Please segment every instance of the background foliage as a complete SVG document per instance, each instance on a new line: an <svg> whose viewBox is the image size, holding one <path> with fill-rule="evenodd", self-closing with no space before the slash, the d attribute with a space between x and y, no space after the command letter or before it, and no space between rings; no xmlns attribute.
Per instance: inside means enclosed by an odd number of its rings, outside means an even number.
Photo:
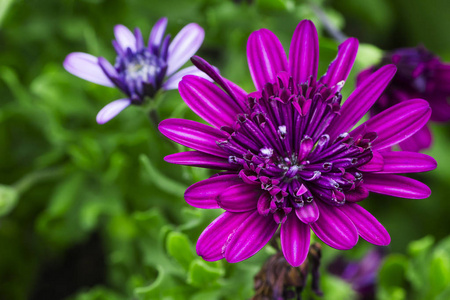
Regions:
<svg viewBox="0 0 450 300"><path fill-rule="evenodd" d="M62 62L69 52L80 51L113 60L113 26L120 23L132 28L140 27L145 36L160 16L169 17L168 31L173 36L187 23L196 22L205 29L206 39L198 54L216 65L223 75L251 92L252 86L245 56L246 39L251 32L263 27L274 31L287 49L295 27L302 18L312 19L318 27L321 45L320 70L324 71L336 53L337 43L328 36L315 13L318 7L324 11L333 24L347 35L357 37L362 43L356 64L345 87L346 95L354 88L354 76L364 67L377 62L382 50L422 44L450 62L449 2L444 0L417 1L357 0L328 1L258 0L253 1L185 0L150 1L137 0L1 0L0 8L0 299L244 299L252 297L253 277L274 249L269 246L249 260L232 265L222 261L211 263L204 261L195 254L195 242L200 233L220 211L202 211L189 207L182 199L187 186L212 174L207 170L169 165L162 160L164 156L181 150L181 146L175 145L160 135L140 107L131 107L103 126L95 124L95 116L100 107L121 96L119 91L87 82L73 76L63 69ZM364 205L386 226L392 237L388 258L380 273L377 297L381 299L449 299L450 263L449 220L448 184L450 180L449 131L448 125L434 125L435 144L430 153L438 160L438 170L417 176L432 188L433 194L429 199L416 201L371 195ZM326 266L339 252L324 246L322 270L323 299L348 299L356 296L348 284L326 273ZM198 119L182 101L176 90L161 95L159 111L162 118L177 117ZM348 258L358 259L371 245L361 240L354 249L345 253Z"/></svg>

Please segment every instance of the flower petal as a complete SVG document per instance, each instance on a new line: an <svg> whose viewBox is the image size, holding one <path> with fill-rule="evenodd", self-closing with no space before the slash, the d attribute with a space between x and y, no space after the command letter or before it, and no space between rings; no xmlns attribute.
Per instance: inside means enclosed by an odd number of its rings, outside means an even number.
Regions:
<svg viewBox="0 0 450 300"><path fill-rule="evenodd" d="M258 252L272 237L278 228L278 224L274 221L272 216L261 216L257 211L253 211L249 217L245 220L239 228L237 228L229 243L226 247L225 253L225 257L228 262L233 263L239 262L252 256Z"/></svg>
<svg viewBox="0 0 450 300"><path fill-rule="evenodd" d="M404 140L416 132L426 124L431 114L431 110L427 101L420 99L415 99L404 101L391 107L376 115L355 129L350 133L352 136L356 136L365 132L377 132L378 138L371 143L374 150L379 150L387 148Z"/></svg>
<svg viewBox="0 0 450 300"><path fill-rule="evenodd" d="M98 114L97 115L96 120L98 124L103 124L109 121L131 104L131 100L129 99L120 99L112 102L108 104L100 110Z"/></svg>
<svg viewBox="0 0 450 300"><path fill-rule="evenodd" d="M285 257L289 264L291 264L294 268L299 266L306 260L309 249L310 243L310 230L309 226L303 223L294 215L290 214L287 219L285 223L281 225L280 237L282 250Z"/></svg>
<svg viewBox="0 0 450 300"><path fill-rule="evenodd" d="M402 150L407 151L418 152L422 150L427 149L431 147L433 138L430 129L425 125L414 134L412 135L407 139L399 143L399 146ZM432 117L435 111L435 110L432 109L432 113ZM432 106L430 103L430 108Z"/></svg>
<svg viewBox="0 0 450 300"><path fill-rule="evenodd" d="M220 208L217 202L218 197L222 192L230 187L240 184L242 181L238 175L232 174L228 174L226 175L214 176L210 178L200 181L192 185L186 189L184 196L187 203L192 206L199 208L207 209L211 209Z"/></svg>
<svg viewBox="0 0 450 300"><path fill-rule="evenodd" d="M162 42L167 25L168 21L166 17L163 17L158 20L153 27L151 32L149 38L148 46L154 49L159 49L160 46Z"/></svg>
<svg viewBox="0 0 450 300"><path fill-rule="evenodd" d="M168 54L168 65L167 76L169 76L179 69L182 66L193 56L200 47L203 41L204 37L204 29L197 24L191 23L182 28L181 30L175 37L171 43L169 47Z"/></svg>
<svg viewBox="0 0 450 300"><path fill-rule="evenodd" d="M239 168L239 165L235 164L230 164L227 159L197 151L187 151L185 152L175 153L167 156L163 159L167 162L174 164L178 164L182 165L199 167L206 168L224 170L235 170Z"/></svg>
<svg viewBox="0 0 450 300"><path fill-rule="evenodd" d="M346 81L355 60L357 54L359 43L356 38L349 38L341 44L338 48L338 53L334 61L330 64L326 73L320 80L320 83L324 83L331 87L334 86L342 81Z"/></svg>
<svg viewBox="0 0 450 300"><path fill-rule="evenodd" d="M305 203L303 207L297 208L296 207L295 212L297 216L302 222L306 224L313 223L319 218L320 213L317 205L314 200L313 202L309 203Z"/></svg>
<svg viewBox="0 0 450 300"><path fill-rule="evenodd" d="M339 135L350 130L367 112L370 108L380 96L396 72L396 67L393 65L388 65L382 67L371 75L358 86L343 104L340 111L340 116L336 117L328 128L327 132L333 140Z"/></svg>
<svg viewBox="0 0 450 300"><path fill-rule="evenodd" d="M167 79L163 86L163 89L166 90L177 89L180 81L181 81L184 76L189 75L193 75L212 81L210 77L206 74L194 66L190 66L190 67L185 68L177 72Z"/></svg>
<svg viewBox="0 0 450 300"><path fill-rule="evenodd" d="M294 80L294 84L306 82L311 77L316 81L319 58L319 47L317 31L313 23L309 20L302 20L299 24L294 32L290 47L289 58L289 70Z"/></svg>
<svg viewBox="0 0 450 300"><path fill-rule="evenodd" d="M399 173L406 173L423 172L432 170L437 167L437 163L435 159L430 156L423 154L415 152L399 151L387 151L385 152L381 152L384 162L383 170L375 172L378 174Z"/></svg>
<svg viewBox="0 0 450 300"><path fill-rule="evenodd" d="M241 112L240 108L221 88L205 79L189 75L182 80L179 86L180 95L189 107L198 115L203 119L214 126L220 128L225 125L232 127L237 119L237 115Z"/></svg>
<svg viewBox="0 0 450 300"><path fill-rule="evenodd" d="M215 128L193 121L181 119L166 119L161 122L158 127L161 133L170 139L187 147L206 153L221 157L228 158L229 155L216 144L217 141L225 139L225 136L222 132Z"/></svg>
<svg viewBox="0 0 450 300"><path fill-rule="evenodd" d="M286 55L282 46L276 35L269 30L265 29L260 29L260 30L253 32L249 37L247 44L247 56L250 72L254 83L257 90L262 90L266 83L275 83L277 79L276 74L281 71L287 71L287 62Z"/></svg>
<svg viewBox="0 0 450 300"><path fill-rule="evenodd" d="M234 212L242 212L257 209L257 203L259 198L262 193L260 186L243 183L236 185L234 185L224 190L218 195L217 200L219 206L227 211Z"/></svg>
<svg viewBox="0 0 450 300"><path fill-rule="evenodd" d="M225 212L214 220L202 233L197 241L196 250L197 254L207 261L214 261L219 260L225 257L224 253L230 241L236 233L237 229L241 227L246 219L248 219L252 212L236 213Z"/></svg>
<svg viewBox="0 0 450 300"><path fill-rule="evenodd" d="M114 87L114 85L108 77L107 77L98 63L98 58L92 55L86 53L78 52L73 52L68 55L65 59L63 65L66 70L72 74L81 78L92 82L98 84L110 87Z"/></svg>
<svg viewBox="0 0 450 300"><path fill-rule="evenodd" d="M351 220L356 227L358 231L358 233L362 238L375 245L384 246L389 245L391 240L389 234L382 224L372 215L366 210L357 204L351 203L347 203L344 205L338 208L347 215Z"/></svg>
<svg viewBox="0 0 450 300"><path fill-rule="evenodd" d="M114 27L114 33L116 40L121 47L124 51L129 47L132 51L136 51L136 39L134 34L126 27L123 25L119 24Z"/></svg>
<svg viewBox="0 0 450 300"><path fill-rule="evenodd" d="M363 177L364 182L363 182L362 186L368 190L372 192L398 197L414 199L421 199L426 198L430 196L431 192L430 188L423 183L411 178L406 177L397 175L379 174L381 175L373 174L364 174Z"/></svg>
<svg viewBox="0 0 450 300"><path fill-rule="evenodd" d="M310 225L315 234L325 243L331 247L341 250L347 250L353 248L356 244L358 240L358 233L356 228L352 221L342 212L336 207L321 203L320 201L316 201L319 207L320 213L318 220Z"/></svg>
<svg viewBox="0 0 450 300"><path fill-rule="evenodd" d="M365 199L369 196L369 191L361 186L359 186L352 190L345 192L345 200L348 202L357 202L361 201Z"/></svg>

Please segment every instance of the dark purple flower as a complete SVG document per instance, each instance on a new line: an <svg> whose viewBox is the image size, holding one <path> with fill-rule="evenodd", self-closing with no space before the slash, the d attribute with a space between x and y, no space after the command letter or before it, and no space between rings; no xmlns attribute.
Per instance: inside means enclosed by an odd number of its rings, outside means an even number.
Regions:
<svg viewBox="0 0 450 300"><path fill-rule="evenodd" d="M450 64L442 63L438 57L422 46L414 48L409 48L399 49L386 54L379 65L364 70L357 76L357 85L359 85L374 72L382 66L386 64L395 64L397 67L397 72L393 79L379 99L371 109L371 114L374 115L398 103L414 98L423 98L429 102L432 112L430 120L438 122L446 122L450 121L450 106L448 99L450 96ZM399 145L402 150L412 151L416 152L430 147L432 143L432 136L429 127L425 126L409 138L401 142Z"/></svg>
<svg viewBox="0 0 450 300"><path fill-rule="evenodd" d="M111 87L116 87L126 94L127 98L116 100L105 106L97 115L97 122L103 125L131 104L141 104L148 98L153 98L160 89L166 90L175 89L183 76L188 75L206 76L193 65L175 73L178 69L186 63L189 59L200 47L204 38L204 31L199 25L192 23L185 26L170 43L170 35L164 35L167 24L167 18L162 18L154 25L149 38L148 45L144 45L144 40L140 30L136 28L133 34L129 29L122 25L116 25L114 29L115 39L113 45L117 53L116 63L113 67L104 57L96 57L87 53L75 52L68 55L64 62L64 66L67 71L83 79L99 84Z"/></svg>
<svg viewBox="0 0 450 300"><path fill-rule="evenodd" d="M349 283L355 291L359 293L361 299L375 299L375 289L377 276L385 255L383 248L374 248L367 252L367 254L359 261L348 262L344 258L340 256L328 266L330 273L338 276Z"/></svg>
<svg viewBox="0 0 450 300"><path fill-rule="evenodd" d="M233 83L222 77L203 59L196 57L192 59L195 65L209 75L219 86L197 76L185 76L179 86L180 94L190 108L212 126L184 119L167 119L160 123L159 129L168 138L195 150L170 155L165 158L168 162L184 165L226 170L187 188L185 200L192 206L207 209L223 208L225 212L209 225L199 238L196 252L206 260L212 261L224 258L229 262L239 262L255 254L270 240L281 224L280 238L283 254L291 265L298 266L305 260L310 244L310 227L323 242L336 249L351 249L357 242L359 236L376 245L390 244L389 234L377 220L356 202L365 199L370 191L405 198L427 198L431 190L422 183L410 178L392 174L427 171L436 168L436 160L424 154L407 152L390 152L390 147L412 135L426 123L432 113L426 101L418 99L403 102L381 113L352 130L380 95L395 73L395 66L385 66L372 75L352 93L341 107L341 89L349 73L357 53L358 41L352 37L340 45L336 59L331 63L326 74L316 82L319 49L317 32L312 21L303 20L293 34L288 61L280 42L270 30L262 29L251 34L247 46L247 55L251 74L257 90L249 94Z"/></svg>

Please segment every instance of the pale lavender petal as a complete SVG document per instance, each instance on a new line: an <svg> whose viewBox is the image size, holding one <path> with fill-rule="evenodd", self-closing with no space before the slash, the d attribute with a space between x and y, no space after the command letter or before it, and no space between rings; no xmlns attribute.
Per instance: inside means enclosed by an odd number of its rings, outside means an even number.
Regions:
<svg viewBox="0 0 450 300"><path fill-rule="evenodd" d="M402 150L407 151L418 152L422 150L430 148L432 144L433 138L430 129L425 125L414 134L407 139L399 143L399 146ZM436 111L432 109L432 117L434 113Z"/></svg>
<svg viewBox="0 0 450 300"><path fill-rule="evenodd" d="M222 259L226 256L224 254L230 241L234 236L239 228L244 225L245 220L248 219L252 212L236 213L225 212L214 220L202 233L197 241L196 250L197 254L207 261L214 261Z"/></svg>
<svg viewBox="0 0 450 300"><path fill-rule="evenodd" d="M319 58L319 47L317 31L313 23L309 20L302 20L299 24L294 32L290 47L289 56L289 70L293 77L295 84L306 82L311 77L316 81Z"/></svg>
<svg viewBox="0 0 450 300"><path fill-rule="evenodd" d="M166 17L163 17L158 20L153 27L149 37L149 47L152 47L159 48L162 42L168 21Z"/></svg>
<svg viewBox="0 0 450 300"><path fill-rule="evenodd" d="M378 150L385 149L402 141L416 132L426 124L431 114L431 110L427 101L420 99L407 100L387 109L371 118L350 133L352 136L356 136L365 132L376 132L379 137L372 142L373 149Z"/></svg>
<svg viewBox="0 0 450 300"><path fill-rule="evenodd" d="M437 163L433 157L423 154L415 152L399 151L388 151L386 152L381 152L384 161L384 165L383 169L375 173L381 174L396 173L406 173L423 172L433 170L437 167Z"/></svg>
<svg viewBox="0 0 450 300"><path fill-rule="evenodd" d="M103 124L109 121L131 104L131 100L129 99L120 99L112 102L103 107L97 115L96 120L98 124Z"/></svg>
<svg viewBox="0 0 450 300"><path fill-rule="evenodd" d="M136 51L136 40L135 36L128 28L123 25L119 24L114 27L114 33L116 40L123 50L125 50L129 47L132 51Z"/></svg>
<svg viewBox="0 0 450 300"><path fill-rule="evenodd" d="M317 221L311 224L311 227L315 234L325 243L331 247L341 250L347 250L353 248L356 244L358 240L358 232L352 221L342 212L336 207L325 204L318 201L317 205L319 205L320 215Z"/></svg>
<svg viewBox="0 0 450 300"><path fill-rule="evenodd" d="M262 216L256 211L250 211L251 214L235 232L225 250L225 257L228 262L233 263L239 262L252 256L258 252L272 237L275 233L279 225L274 221L272 216Z"/></svg>
<svg viewBox="0 0 450 300"><path fill-rule="evenodd" d="M349 38L341 44L338 48L338 53L336 58L330 65L326 73L320 80L320 82L326 84L331 87L343 81L345 82L350 72L357 54L359 42L356 38Z"/></svg>
<svg viewBox="0 0 450 300"><path fill-rule="evenodd" d="M398 197L414 199L421 199L429 197L431 194L430 188L421 182L414 179L398 175L384 174L376 175L378 174L364 174L364 178L363 187L372 192L393 196Z"/></svg>
<svg viewBox="0 0 450 300"><path fill-rule="evenodd" d="M186 202L190 205L199 208L207 209L211 209L220 208L217 202L220 193L232 186L242 183L242 181L238 175L232 174L226 174L228 175L215 176L201 181L194 184L187 188L184 195Z"/></svg>
<svg viewBox="0 0 450 300"><path fill-rule="evenodd" d="M375 245L384 246L388 246L391 240L389 234L382 224L372 215L366 210L357 204L352 204L348 203L338 208L348 216L356 227L360 236L367 241Z"/></svg>
<svg viewBox="0 0 450 300"><path fill-rule="evenodd" d="M81 78L92 82L98 84L110 87L114 87L115 86L111 81L106 75L98 63L98 58L92 55L85 53L79 52L69 53L65 59L63 65L66 70L72 74Z"/></svg>
<svg viewBox="0 0 450 300"><path fill-rule="evenodd" d="M260 186L256 185L251 185L244 183L240 183L242 184L234 185L224 190L218 195L217 200L219 206L227 211L234 212L242 212L257 209L257 204L258 200L262 193Z"/></svg>
<svg viewBox="0 0 450 300"><path fill-rule="evenodd" d="M253 32L249 37L247 44L247 56L249 68L255 86L257 90L262 90L266 83L275 83L277 80L276 74L281 71L287 71L287 61L285 52L278 38L270 31L266 29L260 29L260 30Z"/></svg>
<svg viewBox="0 0 450 300"><path fill-rule="evenodd" d="M227 158L229 155L215 143L218 141L226 139L226 136L222 132L215 128L193 121L181 119L166 119L161 122L158 127L161 133L170 139L189 148L217 156Z"/></svg>
<svg viewBox="0 0 450 300"><path fill-rule="evenodd" d="M163 86L163 90L168 90L177 89L179 83L185 75L193 75L206 79L210 81L212 80L209 76L194 66L190 66L190 67L185 68L177 72L167 79Z"/></svg>
<svg viewBox="0 0 450 300"><path fill-rule="evenodd" d="M182 66L193 56L200 47L203 41L204 37L204 29L197 24L191 23L182 28L181 30L175 37L171 43L169 47L168 54L168 65L167 76L169 76L179 69Z"/></svg>
<svg viewBox="0 0 450 300"><path fill-rule="evenodd" d="M289 264L295 267L300 266L305 260L309 251L310 241L310 230L309 226L303 223L294 215L290 214L287 219L285 223L281 225L280 237L282 250L285 257Z"/></svg>
<svg viewBox="0 0 450 300"><path fill-rule="evenodd" d="M341 108L339 116L333 120L327 131L333 141L338 135L339 135L350 130L367 112L370 108L380 96L396 72L396 67L393 65L388 65L379 69L365 80L355 90L344 103Z"/></svg>
<svg viewBox="0 0 450 300"><path fill-rule="evenodd" d="M214 126L220 128L225 125L232 127L236 121L237 116L241 111L240 107L219 87L205 79L188 75L181 82L179 86L180 95L189 107L198 115L203 119Z"/></svg>
<svg viewBox="0 0 450 300"><path fill-rule="evenodd" d="M234 164L230 164L227 158L223 158L197 151L188 151L184 152L176 153L169 155L164 158L165 161L170 163L191 166L206 168L224 170L235 170L239 168L239 165Z"/></svg>
<svg viewBox="0 0 450 300"><path fill-rule="evenodd" d="M320 214L318 207L315 202L314 200L313 202L309 203L304 203L306 204L302 207L294 209L297 216L302 222L306 224L313 223L319 218L319 214Z"/></svg>

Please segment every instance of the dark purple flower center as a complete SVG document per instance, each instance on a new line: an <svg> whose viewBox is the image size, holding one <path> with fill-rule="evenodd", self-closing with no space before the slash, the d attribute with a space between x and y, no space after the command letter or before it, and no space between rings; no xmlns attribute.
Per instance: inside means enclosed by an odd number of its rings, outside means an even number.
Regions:
<svg viewBox="0 0 450 300"><path fill-rule="evenodd" d="M331 205L339 206L345 204L346 194L357 189L361 182L363 175L357 168L372 160L371 142L378 136L372 132L353 139L347 132L332 140L325 132L332 121L339 113L342 96L325 85L312 81L294 86L292 77L284 81L280 79L277 84L267 84L259 97L248 97L248 112L239 116L233 128L227 127L222 128L229 136L227 140L218 141L218 145L230 153L229 162L241 166L240 175L244 181L264 191L258 204L258 209L261 214L273 213L276 222L282 222L290 211L315 201L321 201Z"/></svg>

